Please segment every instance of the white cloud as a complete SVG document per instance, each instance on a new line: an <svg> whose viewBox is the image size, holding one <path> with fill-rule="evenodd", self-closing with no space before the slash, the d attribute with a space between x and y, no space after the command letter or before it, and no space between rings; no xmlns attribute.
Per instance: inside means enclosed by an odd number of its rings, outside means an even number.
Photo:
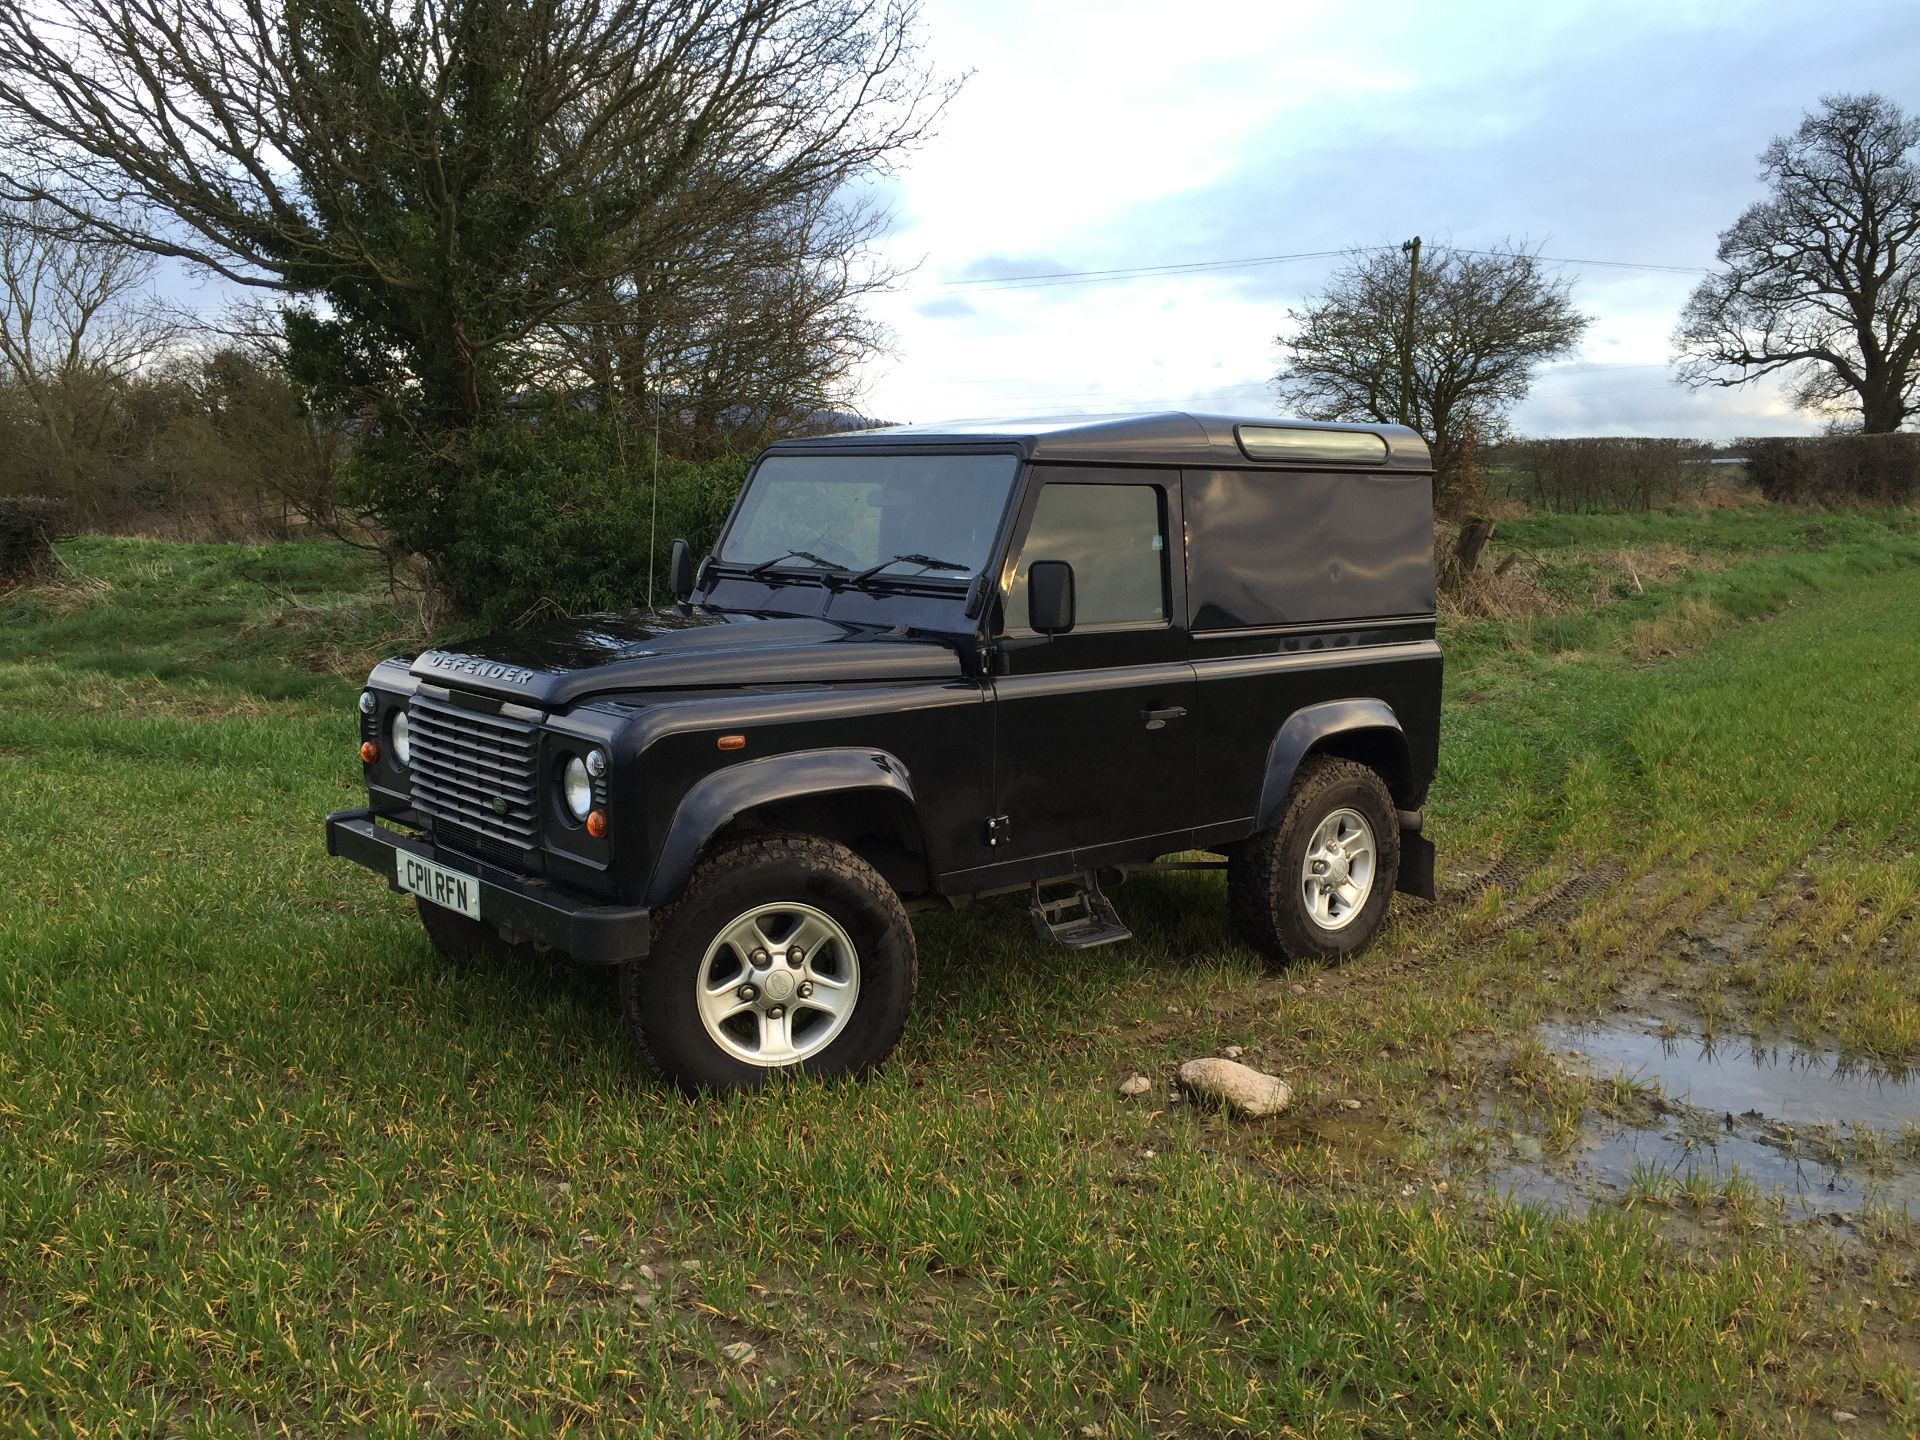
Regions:
<svg viewBox="0 0 1920 1440"><path fill-rule="evenodd" d="M1468 245L1525 235L1557 255L1708 265L1716 233L1756 194L1752 155L1826 91L1879 88L1910 106L1920 35L1900 0L1882 0L1830 14L1816 31L1774 6L1739 3L1379 3L1117 3L930 0L925 18L931 54L944 69L976 72L942 129L898 180L902 223L884 244L890 260L920 266L908 290L873 302L899 343L866 371L865 412L894 420L1169 406L1268 411L1285 312L1324 280L1328 262L1048 288L1003 289L945 284L965 276L1146 265L1392 242L1414 231ZM1517 417L1527 429L1725 435L1817 426L1792 412L1775 389L1688 393L1670 384L1663 368L1689 276L1578 269L1577 300L1597 317L1577 367L1548 373Z"/></svg>

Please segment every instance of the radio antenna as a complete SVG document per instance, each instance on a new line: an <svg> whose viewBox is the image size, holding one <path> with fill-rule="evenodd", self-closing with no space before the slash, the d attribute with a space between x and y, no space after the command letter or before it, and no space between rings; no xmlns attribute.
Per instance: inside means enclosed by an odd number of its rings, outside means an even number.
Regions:
<svg viewBox="0 0 1920 1440"><path fill-rule="evenodd" d="M653 435L652 478L651 484L647 600L650 609L655 607L655 580L657 545L658 493L660 468L661 402L658 373L654 383L656 416Z"/></svg>

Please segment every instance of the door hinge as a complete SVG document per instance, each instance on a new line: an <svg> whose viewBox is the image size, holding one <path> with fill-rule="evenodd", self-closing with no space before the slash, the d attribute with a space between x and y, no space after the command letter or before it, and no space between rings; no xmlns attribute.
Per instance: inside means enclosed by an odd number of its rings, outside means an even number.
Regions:
<svg viewBox="0 0 1920 1440"><path fill-rule="evenodd" d="M1010 818L1004 815L988 817L985 824L985 843L991 848L998 847L1010 841Z"/></svg>

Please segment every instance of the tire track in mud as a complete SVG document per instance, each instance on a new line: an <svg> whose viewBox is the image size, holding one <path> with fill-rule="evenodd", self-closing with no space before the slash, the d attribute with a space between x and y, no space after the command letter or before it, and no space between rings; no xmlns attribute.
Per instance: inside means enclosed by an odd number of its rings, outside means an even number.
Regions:
<svg viewBox="0 0 1920 1440"><path fill-rule="evenodd" d="M1539 868L1539 864L1520 856L1503 856L1482 871L1464 878L1456 885L1443 892L1437 903L1440 907L1457 908L1479 899L1491 889L1499 888L1507 892L1514 890Z"/></svg>
<svg viewBox="0 0 1920 1440"><path fill-rule="evenodd" d="M1523 856L1502 856L1481 870L1454 877L1433 902L1399 895L1380 932L1382 936L1404 935L1409 927L1438 924L1458 942L1481 944L1527 926L1567 923L1595 904L1618 894L1626 871L1611 861L1589 868L1576 865L1542 891L1516 902L1490 918L1469 919L1466 910L1496 888L1509 897L1545 868L1543 863Z"/></svg>
<svg viewBox="0 0 1920 1440"><path fill-rule="evenodd" d="M1532 895L1484 923L1466 927L1477 939L1497 936L1529 924L1566 921L1576 916L1589 904L1615 891L1624 873L1620 867L1610 863L1587 869L1577 865L1538 894ZM1496 888L1511 895L1543 868L1541 863L1519 856L1504 856L1477 873L1467 875L1445 889L1434 903L1418 902L1406 909L1406 918L1452 918Z"/></svg>
<svg viewBox="0 0 1920 1440"><path fill-rule="evenodd" d="M1487 933L1491 935L1501 935L1526 925L1542 923L1561 923L1572 919L1584 910L1588 904L1609 894L1618 884L1622 873L1617 866L1605 865L1588 870L1576 868L1544 891L1496 918Z"/></svg>
<svg viewBox="0 0 1920 1440"><path fill-rule="evenodd" d="M1494 887L1510 889L1522 881L1538 867L1534 863L1517 856L1507 856L1496 860L1482 870L1452 877L1432 901L1409 895L1397 895L1380 932L1382 936L1392 934L1411 924L1456 920L1460 911Z"/></svg>

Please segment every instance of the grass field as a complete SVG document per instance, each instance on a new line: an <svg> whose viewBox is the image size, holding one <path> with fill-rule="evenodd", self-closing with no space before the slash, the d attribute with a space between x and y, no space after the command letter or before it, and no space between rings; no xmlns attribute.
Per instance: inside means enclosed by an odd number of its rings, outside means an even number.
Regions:
<svg viewBox="0 0 1920 1440"><path fill-rule="evenodd" d="M1497 1200L1483 1178L1510 1131L1564 1146L1608 1093L1543 1054L1534 1026L1655 998L1715 1031L1801 1038L1894 1068L1920 1061L1920 516L1754 512L1542 518L1503 525L1496 552L1519 557L1533 609L1450 620L1445 752L1429 826L1458 881L1436 907L1403 906L1383 942L1343 969L1270 975L1229 939L1216 877L1140 877L1116 897L1139 941L1087 956L1039 945L1016 905L921 921L922 993L902 1052L871 1082L693 1103L673 1097L629 1060L604 973L452 973L374 877L324 858L318 818L357 796L352 673L410 625L355 555L318 545L253 549L92 540L65 546L63 579L0 598L0 1424L16 1434L461 1434L1266 1436L1904 1434L1920 1427L1920 1245L1908 1219L1876 1212L1845 1228L1791 1225L1740 1185L1561 1216ZM1166 1083L1176 1063L1230 1043L1296 1084L1296 1108L1277 1122L1239 1124L1177 1102ZM1727 959L1705 964L1684 938L1718 925L1741 938ZM1157 1081L1143 1101L1114 1093L1135 1070Z"/></svg>

